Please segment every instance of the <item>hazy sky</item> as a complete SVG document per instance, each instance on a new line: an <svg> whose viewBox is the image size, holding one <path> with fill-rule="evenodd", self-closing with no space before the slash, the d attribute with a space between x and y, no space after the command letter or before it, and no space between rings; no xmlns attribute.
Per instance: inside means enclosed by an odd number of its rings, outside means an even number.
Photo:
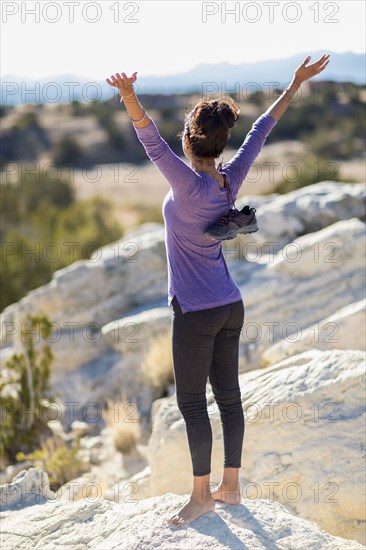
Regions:
<svg viewBox="0 0 366 550"><path fill-rule="evenodd" d="M1 2L1 73L35 78L65 73L70 73L95 78L104 78L117 71L124 71L129 75L136 70L140 76L173 74L187 70L202 62L214 63L224 61L236 63L287 57L296 53L316 50L365 52L365 1L270 1L238 2L160 1L130 2L106 1L92 2L87 0L51 2L7 1Z"/></svg>

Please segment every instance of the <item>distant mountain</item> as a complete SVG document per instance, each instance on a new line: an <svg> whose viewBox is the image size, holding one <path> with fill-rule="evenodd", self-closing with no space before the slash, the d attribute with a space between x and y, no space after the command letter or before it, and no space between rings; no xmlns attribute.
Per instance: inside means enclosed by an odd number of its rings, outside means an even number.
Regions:
<svg viewBox="0 0 366 550"><path fill-rule="evenodd" d="M309 53L305 52L283 59L269 59L264 61L236 64L225 62L213 64L202 63L183 73L164 76L146 76L140 75L136 84L136 90L140 93L187 93L198 92L217 93L236 90L249 93L255 91L257 85L258 89L265 91L270 83L283 86L291 80L294 71ZM89 102L95 99L105 100L112 97L113 91L104 80L82 77L75 75L70 74L52 76L37 80L11 75L5 75L1 80L0 104L9 105L24 103L47 103L68 102L72 100L85 101ZM324 53L331 53L331 60L325 71L313 79L340 82L349 82L362 85L366 83L365 55L349 52L339 53L319 50L311 52L311 62L315 61Z"/></svg>

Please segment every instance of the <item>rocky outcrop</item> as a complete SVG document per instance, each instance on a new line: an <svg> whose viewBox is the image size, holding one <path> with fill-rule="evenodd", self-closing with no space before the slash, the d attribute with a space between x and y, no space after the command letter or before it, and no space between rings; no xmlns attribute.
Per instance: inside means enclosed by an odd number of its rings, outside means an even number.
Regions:
<svg viewBox="0 0 366 550"><path fill-rule="evenodd" d="M231 505L216 503L215 510L205 514L183 528L173 528L164 523L165 518L174 514L188 499L188 495L178 496L170 492L162 496L158 496L139 501L131 497L127 499L108 501L97 497L68 502L51 496L43 503L33 502L31 507L23 505L21 527L13 510L9 509L2 512L2 548L21 548L25 550L37 548L73 548L103 550L147 550L153 548L162 548L174 550L181 548L203 549L274 548L297 550L359 550L363 548L358 542L333 536L323 530L316 524L292 515L286 506L268 499L244 499L241 504ZM37 473L33 470L26 475L34 484Z"/></svg>
<svg viewBox="0 0 366 550"><path fill-rule="evenodd" d="M83 404L92 401L100 402L107 395L118 398L123 388L148 414L154 397L148 388L141 389L140 370L141 362L152 338L171 323L171 310L167 307L166 288L166 259L164 241L164 230L160 224L148 224L125 236L124 240L98 250L91 260L76 263L55 273L53 280L49 284L31 292L21 301L6 308L1 317L4 360L18 348L20 316L26 312L47 313L54 324L56 337L51 345L55 355L51 381L54 390L61 392L65 401L76 402L75 419L86 420L81 416ZM262 358L265 351L282 340L289 343L299 340L303 332L348 305L364 298L364 246L365 224L358 217L337 222L318 231L298 237L276 253L259 248L259 258L242 261L236 249L243 243L239 239L223 244L223 251L230 266L230 270L242 291L246 315L240 343L240 372L247 371L272 362L267 357ZM337 216L344 215L347 207L350 213L363 214L358 201L363 189L361 185L328 183L311 186L295 192L295 198L291 199L291 193L280 198L283 210L308 201L312 191L318 214L316 224L309 216L307 229L320 224L321 201L328 203L326 191L345 206L333 208ZM277 199L267 202L261 198L262 204L258 213L276 204ZM328 221L330 214L326 214L324 224Z"/></svg>
<svg viewBox="0 0 366 550"><path fill-rule="evenodd" d="M257 215L259 231L251 235L251 240L259 245L265 250L272 250L267 243L271 243L276 252L285 244L290 242L298 236L317 231L338 221L356 217L366 222L365 199L365 186L358 184L347 184L331 181L327 181L300 188L292 192L277 196L272 195L272 199L261 205ZM246 204L247 197L242 197L239 204Z"/></svg>
<svg viewBox="0 0 366 550"><path fill-rule="evenodd" d="M88 328L88 323L92 325L89 338L94 347L98 339L92 336L106 323L119 317L122 313L139 308L144 309L146 305L164 297L166 293L166 259L164 243L164 229L161 224L146 224L143 228L127 234L122 239L97 250L89 260L80 260L54 273L53 278L50 283L28 293L26 297L5 309L1 317L2 343L9 345L16 341L17 330L13 336L10 323L15 323L22 312L38 312L46 314L54 321L65 334L65 342L69 335L73 322L75 333L84 329L84 335ZM60 350L63 346L61 337L59 338ZM85 335L84 345L89 339Z"/></svg>
<svg viewBox="0 0 366 550"><path fill-rule="evenodd" d="M326 182L309 186L283 196L241 197L242 203L257 206L258 234L243 236L222 245L232 275L241 289L245 307L245 321L240 341L240 380L246 423L240 485L245 502L233 507L217 507L217 513L200 518L189 539L190 547L212 548L212 532L215 547L260 546L284 548L360 548L352 538L364 543L363 524L364 496L362 461L364 414L363 399L365 344L364 334L365 240L364 185ZM75 503L63 497L48 502L46 489L37 505L26 507L31 501L18 498L22 485L29 494L39 485L47 486L44 471L24 470L30 464L10 465L0 479L11 482L0 490L6 527L2 525L5 547L52 547L52 532L60 526L58 545L91 548L117 548L180 547L179 535L171 535L156 521L182 503L184 495L191 491L191 464L184 421L176 405L175 395L160 400L141 376L141 365L151 342L171 324L171 312L167 306L167 272L163 225L149 223L126 235L123 240L100 249L89 261L80 261L55 273L52 281L7 308L1 316L2 364L19 348L19 324L24 313L46 313L55 326L57 337L51 346L56 358L51 377L52 392L61 391L63 406L73 403L54 430L72 429L67 438L77 432L82 436L81 455L93 465L91 471L65 485L67 489L79 484ZM99 431L99 424L90 429L82 412L85 404L120 398L123 393L136 404L143 420L153 417L153 429L147 451L140 446L141 456L121 456ZM208 383L209 412L213 426L212 482L220 481L223 458L223 447L220 417ZM91 484L100 486L102 498L87 503L82 491ZM14 509L22 509L22 534L14 528ZM80 523L88 520L88 530L80 534ZM115 503L115 494L123 495L123 503Z"/></svg>
<svg viewBox="0 0 366 550"><path fill-rule="evenodd" d="M108 371L121 362L121 351L124 359L131 358L140 346L128 346L127 338L118 346L115 341L116 330L110 330L114 322L125 327L128 322L137 322L140 330L146 325L145 334L154 332L147 327L150 309L163 308L161 314L157 313L163 324L167 322L167 273L164 228L161 224L150 223L125 235L123 239L100 249L88 260L78 261L55 273L51 282L31 292L19 302L7 307L2 314L0 323L2 350L4 359L17 349L21 317L25 312L47 314L54 324L54 336L51 344L55 355L55 363L52 372L52 384L63 386L63 381L72 373L84 380L86 395L91 398L95 387L99 388L103 382L97 373ZM356 243L351 242L344 246L344 225L340 226L336 236L332 228L322 233L313 233L340 220L349 220L348 239L352 239L358 219L365 219L364 206L365 189L363 185L326 182L308 186L284 195L272 195L265 197L243 197L239 200L258 206L257 214L260 231L254 234L223 243L223 251L232 273L241 288L246 307L247 319L255 323L271 322L271 308L297 322L296 304L286 304L283 308L283 296L293 296L298 303L316 294L316 289L300 289L300 295L294 291L295 280L289 284L286 278L292 276L303 278L305 273L313 278L309 284L319 284L315 276L343 268L345 263L359 267L360 263L356 255L343 254L339 265L332 263L332 250L330 241L337 239L344 250L351 244L353 254L359 252ZM248 327L247 345L243 339L241 370L258 367L259 353L281 338L280 332L259 349L255 340L256 327ZM359 281L355 292L351 287L335 305L317 313L304 312L302 328L333 314L335 310L361 298L358 289ZM282 251L277 249L310 231L312 236L292 244L285 259L280 263ZM241 261L245 250L258 258L252 261ZM306 248L299 261L292 261L300 246ZM323 259L321 266L316 259L320 247L326 247L320 251ZM80 394L78 381L74 380L75 393ZM134 317L140 314L146 317L141 323ZM333 257L337 258L338 250L334 251ZM347 292L355 295L352 300Z"/></svg>
<svg viewBox="0 0 366 550"><path fill-rule="evenodd" d="M240 375L240 384L246 423L241 470L240 486L247 496L254 498L270 498L283 503L297 515L316 522L330 533L357 539L364 543L363 514L365 506L363 448L365 418L364 403L365 381L365 352L353 350L334 350L322 351L314 349L291 357L265 369L258 369ZM152 494L163 494L170 491L180 494L190 491L192 473L184 421L176 405L175 397L161 399L154 410L153 431L148 446ZM212 482L220 482L223 462L223 446L220 416L208 384L207 391L211 423L213 431Z"/></svg>
<svg viewBox="0 0 366 550"><path fill-rule="evenodd" d="M262 358L263 362L269 365L280 361L286 358L310 349L315 346L318 349L346 349L366 350L366 336L365 332L366 322L366 300L360 300L344 307L340 309L328 317L302 331L294 341L287 339L283 339L264 351Z"/></svg>
<svg viewBox="0 0 366 550"><path fill-rule="evenodd" d="M0 486L0 505L1 511L9 509L21 508L28 505L43 502L50 500L56 499L56 494L50 488L47 473L40 468L34 468L22 469L13 479L11 483L5 484Z"/></svg>
<svg viewBox="0 0 366 550"><path fill-rule="evenodd" d="M268 363L268 356L265 363L261 358L265 351L274 344L284 339L289 342L294 342L300 339L303 331L333 314L338 310L364 298L365 276L364 264L365 260L365 223L356 218L345 221L340 221L319 231L299 237L287 245L276 254L263 258L261 262L236 262L229 268L240 285L245 306L245 320L241 338L241 347L240 368L242 372ZM316 333L314 334L312 346L317 347ZM331 326L323 337L331 336Z"/></svg>

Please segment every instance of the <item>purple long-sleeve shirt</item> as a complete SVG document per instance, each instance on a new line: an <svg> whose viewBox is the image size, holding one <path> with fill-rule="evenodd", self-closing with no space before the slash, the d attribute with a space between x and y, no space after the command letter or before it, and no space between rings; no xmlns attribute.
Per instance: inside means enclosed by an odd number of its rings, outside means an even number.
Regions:
<svg viewBox="0 0 366 550"><path fill-rule="evenodd" d="M134 127L138 138L143 145L149 158L160 171L171 187L164 199L162 209L165 225L165 241L168 270L168 306L171 306L172 298L176 295L183 312L201 310L228 304L241 299L241 291L229 272L222 250L222 243L204 236L205 228L227 213L229 206L226 188L221 189L217 181L203 172L196 172L174 153L160 134L153 120L144 128ZM242 183L263 146L269 133L277 122L271 115L264 112L253 124L243 143L233 158L222 166L221 173L225 173L229 181L232 197L235 202Z"/></svg>

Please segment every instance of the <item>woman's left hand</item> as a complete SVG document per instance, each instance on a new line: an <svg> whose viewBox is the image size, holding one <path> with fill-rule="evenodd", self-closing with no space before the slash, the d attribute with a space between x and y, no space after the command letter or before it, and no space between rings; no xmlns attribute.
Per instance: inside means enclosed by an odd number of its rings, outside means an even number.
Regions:
<svg viewBox="0 0 366 550"><path fill-rule="evenodd" d="M127 77L127 76L123 71L121 74L117 73L111 76L111 79L107 78L106 81L110 86L116 87L119 91L122 97L123 98L131 94L133 90L133 84L136 80L137 71L131 77Z"/></svg>
<svg viewBox="0 0 366 550"><path fill-rule="evenodd" d="M294 74L294 78L299 84L309 79L323 71L327 65L329 61L330 54L324 54L318 61L308 66L306 66L310 60L312 56L308 56L300 66L296 70Z"/></svg>

